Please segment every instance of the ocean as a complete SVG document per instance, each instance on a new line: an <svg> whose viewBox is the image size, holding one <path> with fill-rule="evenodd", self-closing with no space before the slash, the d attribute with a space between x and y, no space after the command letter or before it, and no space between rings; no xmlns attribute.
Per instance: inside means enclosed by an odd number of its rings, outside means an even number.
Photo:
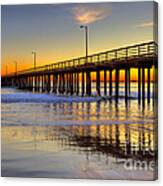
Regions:
<svg viewBox="0 0 163 186"><path fill-rule="evenodd" d="M103 97L96 96L94 84L93 97L88 97L57 95L50 93L29 92L12 88L1 88L1 106L2 156L2 176L21 177L42 177L65 178L115 179L133 179L152 180L155 174L153 166L155 162L157 148L156 144L157 118L152 97L149 104L145 99L145 108L138 104L137 96L137 83L131 83L131 94L127 106L124 100L124 83L120 83L120 93L121 97L117 103L114 99L107 99ZM138 162L142 165L140 167L134 164Z"/></svg>

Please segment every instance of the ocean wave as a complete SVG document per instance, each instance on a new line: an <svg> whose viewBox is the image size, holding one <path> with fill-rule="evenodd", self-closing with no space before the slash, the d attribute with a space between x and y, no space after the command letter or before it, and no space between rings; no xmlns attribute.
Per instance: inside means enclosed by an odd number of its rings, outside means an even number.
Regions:
<svg viewBox="0 0 163 186"><path fill-rule="evenodd" d="M1 102L4 103L15 103L19 102L24 103L32 102L33 103L52 103L69 102L94 102L102 100L102 98L98 96L96 97L85 97L75 96L71 96L61 95L63 96L58 95L48 94L44 94L40 93L40 94L29 93L25 92L27 93L19 93L5 94L1 94Z"/></svg>

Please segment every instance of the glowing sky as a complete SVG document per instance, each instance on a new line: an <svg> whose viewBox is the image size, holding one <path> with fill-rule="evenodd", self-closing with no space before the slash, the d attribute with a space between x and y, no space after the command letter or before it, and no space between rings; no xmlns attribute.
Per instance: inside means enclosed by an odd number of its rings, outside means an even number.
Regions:
<svg viewBox="0 0 163 186"><path fill-rule="evenodd" d="M152 2L112 3L88 4L71 4L49 5L14 5L2 6L2 73L4 75L6 63L8 66L8 72L14 72L14 65L13 61L18 61L18 70L33 67L33 57L31 53L33 50L37 52L37 64L38 66L84 55L85 50L84 45L84 32L79 28L80 24L85 24L89 25L89 54L107 50L118 47L145 41L153 40L153 2Z"/></svg>

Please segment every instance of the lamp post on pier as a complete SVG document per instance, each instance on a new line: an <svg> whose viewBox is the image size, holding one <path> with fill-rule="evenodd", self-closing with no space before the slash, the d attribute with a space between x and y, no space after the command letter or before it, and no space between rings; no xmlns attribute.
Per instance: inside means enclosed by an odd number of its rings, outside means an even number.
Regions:
<svg viewBox="0 0 163 186"><path fill-rule="evenodd" d="M15 75L17 75L17 61L14 61L15 67Z"/></svg>
<svg viewBox="0 0 163 186"><path fill-rule="evenodd" d="M88 26L86 25L81 25L80 28L85 30L85 48L86 52L85 50L86 54L85 52L86 62L87 65L88 61Z"/></svg>
<svg viewBox="0 0 163 186"><path fill-rule="evenodd" d="M8 75L8 65L6 63L6 79Z"/></svg>
<svg viewBox="0 0 163 186"><path fill-rule="evenodd" d="M33 56L34 68L35 70L36 68L36 52L34 51L32 51Z"/></svg>

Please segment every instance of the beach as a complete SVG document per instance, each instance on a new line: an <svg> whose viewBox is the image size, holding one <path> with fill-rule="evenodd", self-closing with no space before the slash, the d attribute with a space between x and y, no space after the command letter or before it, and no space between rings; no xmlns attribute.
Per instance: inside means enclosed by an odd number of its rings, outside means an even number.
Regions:
<svg viewBox="0 0 163 186"><path fill-rule="evenodd" d="M63 178L70 178L109 179L128 179L151 180L155 179L155 173L153 168L149 167L150 163L155 161L157 147L155 145L156 142L155 133L157 129L157 119L152 100L145 108L139 106L136 99L130 99L127 107L124 100L120 99L117 105L114 100L104 100L97 97L87 98L75 97L56 96L52 94L45 94L17 90L10 88L4 88L2 91L2 103L1 107L2 113L2 176L21 177L40 177ZM131 170L132 167L126 167L126 161L131 162L128 160L143 162L147 167L142 166ZM133 83L133 95L135 95L134 90L135 85Z"/></svg>

